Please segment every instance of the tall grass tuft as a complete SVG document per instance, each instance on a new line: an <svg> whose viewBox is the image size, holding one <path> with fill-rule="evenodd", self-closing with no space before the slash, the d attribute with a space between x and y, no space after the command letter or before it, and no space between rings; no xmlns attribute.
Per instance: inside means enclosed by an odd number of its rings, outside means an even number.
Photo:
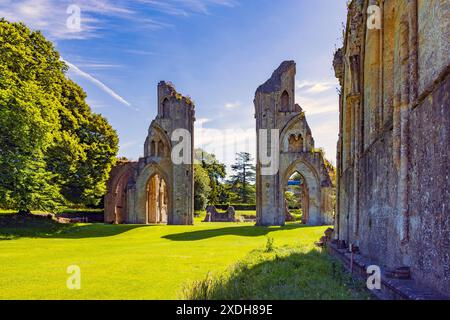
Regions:
<svg viewBox="0 0 450 320"><path fill-rule="evenodd" d="M265 250L266 253L269 253L274 251L274 239L271 237L267 237L266 245Z"/></svg>
<svg viewBox="0 0 450 320"><path fill-rule="evenodd" d="M330 300L367 299L371 296L367 292L362 282L356 282L344 273L342 266L339 262L333 259L326 253L313 249L301 247L288 247L274 248L273 239L268 238L266 247L252 252L245 258L228 268L225 272L214 274L208 273L204 279L185 284L179 294L181 299L194 300L298 300L307 299Z"/></svg>

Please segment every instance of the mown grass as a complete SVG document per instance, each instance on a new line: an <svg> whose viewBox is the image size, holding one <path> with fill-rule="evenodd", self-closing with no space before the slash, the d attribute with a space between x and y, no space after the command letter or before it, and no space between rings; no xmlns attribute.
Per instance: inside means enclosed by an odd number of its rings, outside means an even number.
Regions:
<svg viewBox="0 0 450 320"><path fill-rule="evenodd" d="M10 221L2 220L0 231L0 261L0 299L178 299L184 284L203 280L207 274L221 274L256 249L266 250L267 237L273 238L275 247L298 247L308 251L312 249L314 241L320 238L326 227L307 227L296 224L290 224L284 227L255 227L250 223L201 223L196 220L196 226L151 226L129 225L77 224L61 225L51 220L41 218L28 221L12 221L12 214L1 216ZM66 285L68 276L67 268L72 265L78 265L81 270L81 290L69 290ZM264 260L275 253L260 253ZM253 269L261 268L255 263ZM316 284L322 287L322 281ZM315 286L312 281L308 286Z"/></svg>

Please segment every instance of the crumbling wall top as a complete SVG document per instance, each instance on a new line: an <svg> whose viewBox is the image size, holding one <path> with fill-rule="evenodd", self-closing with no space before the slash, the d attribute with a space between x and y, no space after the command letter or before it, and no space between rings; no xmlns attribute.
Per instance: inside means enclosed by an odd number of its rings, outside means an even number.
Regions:
<svg viewBox="0 0 450 320"><path fill-rule="evenodd" d="M280 66L274 71L270 79L265 82L264 84L259 87L258 88L256 92L266 93L270 93L282 90L281 89L282 79L283 74L287 73L290 71L294 70L294 74L295 72L296 65L295 61L289 60L291 61L286 61L282 62Z"/></svg>
<svg viewBox="0 0 450 320"><path fill-rule="evenodd" d="M175 86L170 82L162 81L160 81L158 85L159 91L164 92L164 96L167 97L174 97L178 100L182 101L187 105L195 109L195 105L191 97L187 96L184 96L176 90Z"/></svg>

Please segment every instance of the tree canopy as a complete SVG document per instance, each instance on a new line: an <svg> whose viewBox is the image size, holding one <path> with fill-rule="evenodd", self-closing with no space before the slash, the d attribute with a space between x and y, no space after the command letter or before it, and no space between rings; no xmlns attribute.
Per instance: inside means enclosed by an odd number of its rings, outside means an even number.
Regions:
<svg viewBox="0 0 450 320"><path fill-rule="evenodd" d="M255 188L254 184L256 175L252 157L249 153L245 152L238 152L236 156L235 164L232 165L233 175L232 173L230 181L234 189L237 189L240 197L240 201L243 203L253 202L255 197Z"/></svg>
<svg viewBox="0 0 450 320"><path fill-rule="evenodd" d="M87 95L78 85L66 77L67 67L52 44L39 31L30 31L23 23L10 23L1 18L0 23L0 206L26 212L34 209L52 211L60 205L70 203L75 204L96 205L104 193L106 181L118 151L118 136L105 118L92 112L85 100Z"/></svg>
<svg viewBox="0 0 450 320"><path fill-rule="evenodd" d="M194 209L197 211L204 210L208 203L208 198L211 191L210 182L209 176L207 171L200 165L196 164L194 167Z"/></svg>
<svg viewBox="0 0 450 320"><path fill-rule="evenodd" d="M224 192L223 188L222 181L226 176L226 168L225 164L219 162L214 154L211 154L201 149L195 149L195 159L198 164L206 171L209 177L209 183L210 191L208 195L208 202L212 204L220 203L220 195Z"/></svg>

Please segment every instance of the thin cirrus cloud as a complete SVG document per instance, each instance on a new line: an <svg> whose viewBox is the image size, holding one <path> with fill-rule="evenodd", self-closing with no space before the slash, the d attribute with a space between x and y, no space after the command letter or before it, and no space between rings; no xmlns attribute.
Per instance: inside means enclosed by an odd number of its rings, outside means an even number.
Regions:
<svg viewBox="0 0 450 320"><path fill-rule="evenodd" d="M242 103L238 101L234 102L229 102L225 104L225 109L236 109L240 107L242 107Z"/></svg>
<svg viewBox="0 0 450 320"><path fill-rule="evenodd" d="M296 88L297 90L301 90L305 92L314 94L315 93L319 93L330 90L331 89L336 87L337 83L337 81L310 81L304 80L306 81L297 81L296 84Z"/></svg>
<svg viewBox="0 0 450 320"><path fill-rule="evenodd" d="M296 81L296 100L306 113L308 115L318 115L338 112L338 103L336 91L335 91L338 86L337 80L317 81L311 81L305 80L305 81Z"/></svg>
<svg viewBox="0 0 450 320"><path fill-rule="evenodd" d="M322 147L326 152L326 158L335 164L336 155L336 132L338 132L338 119L339 105L338 96L336 92L338 85L338 81L333 79L322 81L296 81L296 101L304 110L314 138L317 143L316 145Z"/></svg>
<svg viewBox="0 0 450 320"><path fill-rule="evenodd" d="M69 67L69 72L73 72L73 73L86 79L97 86L98 87L103 91L119 102L131 108L131 104L113 90L96 78L86 72L83 71L73 64L65 60L63 60Z"/></svg>
<svg viewBox="0 0 450 320"><path fill-rule="evenodd" d="M167 22L164 16L189 16L193 14L208 14L210 6L224 6L233 7L238 3L234 0L142 0L117 2L112 0L79 0L75 2L68 0L0 0L0 16L12 21L25 23L33 29L41 30L50 38L56 40L86 39L100 37L102 33L112 27L104 20L113 17L120 20L133 21L129 26L136 28L145 28L149 30L156 30L174 26ZM67 22L72 13L67 9L74 4L80 8L80 30L75 30L68 27ZM159 13L158 17L150 17L142 15L145 10L154 11L155 15Z"/></svg>
<svg viewBox="0 0 450 320"><path fill-rule="evenodd" d="M233 7L237 5L237 0L138 0L138 2L146 5L155 10L166 14L173 15L177 15L188 16L194 13L209 14L209 7L215 5Z"/></svg>
<svg viewBox="0 0 450 320"><path fill-rule="evenodd" d="M99 20L90 14L100 10L88 4L95 1L80 1L79 5L85 5L83 13L81 16L81 30L75 30L67 26L67 21L70 15L66 12L71 4L74 4L67 1L47 0L0 0L0 16L14 22L24 22L28 27L42 31L53 40L66 39L83 39L92 37L97 33L98 29ZM114 12L114 8L106 7L107 12Z"/></svg>

